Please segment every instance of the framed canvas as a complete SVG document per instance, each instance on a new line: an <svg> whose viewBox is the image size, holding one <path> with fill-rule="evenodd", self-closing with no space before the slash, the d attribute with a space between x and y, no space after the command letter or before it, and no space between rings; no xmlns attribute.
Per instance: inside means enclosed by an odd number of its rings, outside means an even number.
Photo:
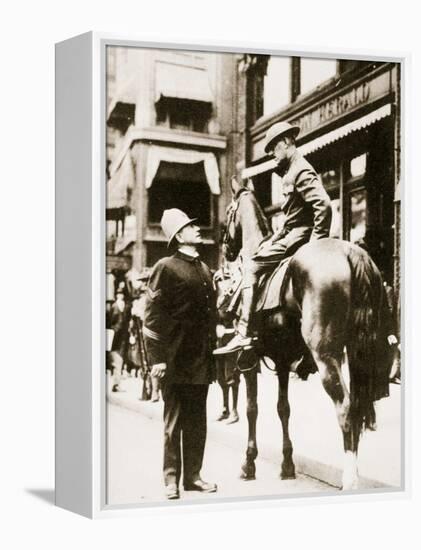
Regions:
<svg viewBox="0 0 421 550"><path fill-rule="evenodd" d="M372 53L293 51L284 45L249 48L245 45L152 43L90 33L56 44L56 505L90 517L104 517L170 506L182 510L189 506L247 506L253 503L288 503L302 498L314 501L403 497L409 489L407 453L408 368L404 368L404 280L405 112L407 56Z"/></svg>

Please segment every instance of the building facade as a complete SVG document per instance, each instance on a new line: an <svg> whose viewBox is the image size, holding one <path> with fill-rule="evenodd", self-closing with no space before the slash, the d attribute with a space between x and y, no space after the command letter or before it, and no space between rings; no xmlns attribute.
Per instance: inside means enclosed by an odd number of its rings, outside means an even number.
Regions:
<svg viewBox="0 0 421 550"><path fill-rule="evenodd" d="M285 120L299 125L301 129L297 145L319 174L331 198L334 211L331 236L364 244L393 289L398 307L400 292L400 64L366 61L288 57L247 54L229 54L156 49L108 47L107 58L107 270L110 275L109 292L128 270L138 273L169 253L159 222L164 208L178 207L197 219L204 237L202 255L211 267L216 268L219 264L221 227L230 198L229 181L233 173L253 181L257 197L276 229L282 222L282 186L270 160L264 153L264 137L271 124Z"/></svg>
<svg viewBox="0 0 421 550"><path fill-rule="evenodd" d="M108 47L107 55L107 271L119 280L129 269L137 273L153 265L161 257L169 254L166 241L160 227L163 209L177 207L198 220L204 239L202 254L209 266L216 268L219 258L220 226L228 199L226 181L233 169L232 153L235 149L233 86L236 81L236 57L231 55L159 49ZM110 277L109 291L112 292L114 278Z"/></svg>
<svg viewBox="0 0 421 550"><path fill-rule="evenodd" d="M331 236L364 244L389 283L394 288L397 305L399 301L400 283L400 75L398 64L363 61L244 55L237 58L240 94L245 93L246 99L238 122L244 136L237 154L238 169L242 170L242 177L252 179L259 200L275 227L282 223L282 189L280 180L272 171L273 165L265 154L263 148L266 131L274 123L285 120L299 125L301 129L296 145L318 172L332 200L333 216Z"/></svg>

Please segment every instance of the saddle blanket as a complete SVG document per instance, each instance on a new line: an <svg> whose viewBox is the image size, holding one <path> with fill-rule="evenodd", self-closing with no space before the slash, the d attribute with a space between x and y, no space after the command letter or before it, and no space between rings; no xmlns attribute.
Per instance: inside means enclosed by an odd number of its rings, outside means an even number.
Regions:
<svg viewBox="0 0 421 550"><path fill-rule="evenodd" d="M258 293L258 297L256 305L256 311L268 310L280 307L283 301L284 291L283 287L284 285L285 277L291 258L290 256L281 261L278 267L271 273L263 275L259 282Z"/></svg>
<svg viewBox="0 0 421 550"><path fill-rule="evenodd" d="M278 308L282 305L284 293L284 285L285 277L291 258L289 257L284 259L274 271L270 273L262 275L259 281L258 285L256 305L256 312ZM228 311L233 312L237 312L241 306L241 280L236 280L233 286L233 296Z"/></svg>

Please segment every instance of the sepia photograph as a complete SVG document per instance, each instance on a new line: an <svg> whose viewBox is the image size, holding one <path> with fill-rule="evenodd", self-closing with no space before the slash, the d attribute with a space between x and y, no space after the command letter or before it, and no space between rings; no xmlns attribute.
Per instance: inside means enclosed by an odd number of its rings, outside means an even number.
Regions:
<svg viewBox="0 0 421 550"><path fill-rule="evenodd" d="M108 506L214 502L328 495L397 492L404 489L404 386L401 382L401 63L367 58L302 57L282 54L110 45L106 46L105 121L106 241L106 343L104 373L106 380L106 502Z"/></svg>

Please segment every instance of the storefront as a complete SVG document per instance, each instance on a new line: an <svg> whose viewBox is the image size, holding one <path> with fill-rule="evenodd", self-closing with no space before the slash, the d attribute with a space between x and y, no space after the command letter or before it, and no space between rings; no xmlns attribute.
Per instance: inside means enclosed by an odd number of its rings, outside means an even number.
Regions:
<svg viewBox="0 0 421 550"><path fill-rule="evenodd" d="M343 82L339 79L333 80L331 84L289 105L274 116L259 119L250 130L249 155L251 166L243 172L243 177L252 177L257 194L268 215L272 217L274 227L282 221L279 216L282 200L281 180L271 171L271 163L263 152L265 131L274 123L284 119L301 126L301 131L296 145L318 172L331 198L334 209L331 236L357 242L366 247L389 284L399 291L399 206L398 199L399 179L398 166L399 154L398 139L400 119L399 114L398 66L394 64L384 63L360 72L357 78Z"/></svg>

